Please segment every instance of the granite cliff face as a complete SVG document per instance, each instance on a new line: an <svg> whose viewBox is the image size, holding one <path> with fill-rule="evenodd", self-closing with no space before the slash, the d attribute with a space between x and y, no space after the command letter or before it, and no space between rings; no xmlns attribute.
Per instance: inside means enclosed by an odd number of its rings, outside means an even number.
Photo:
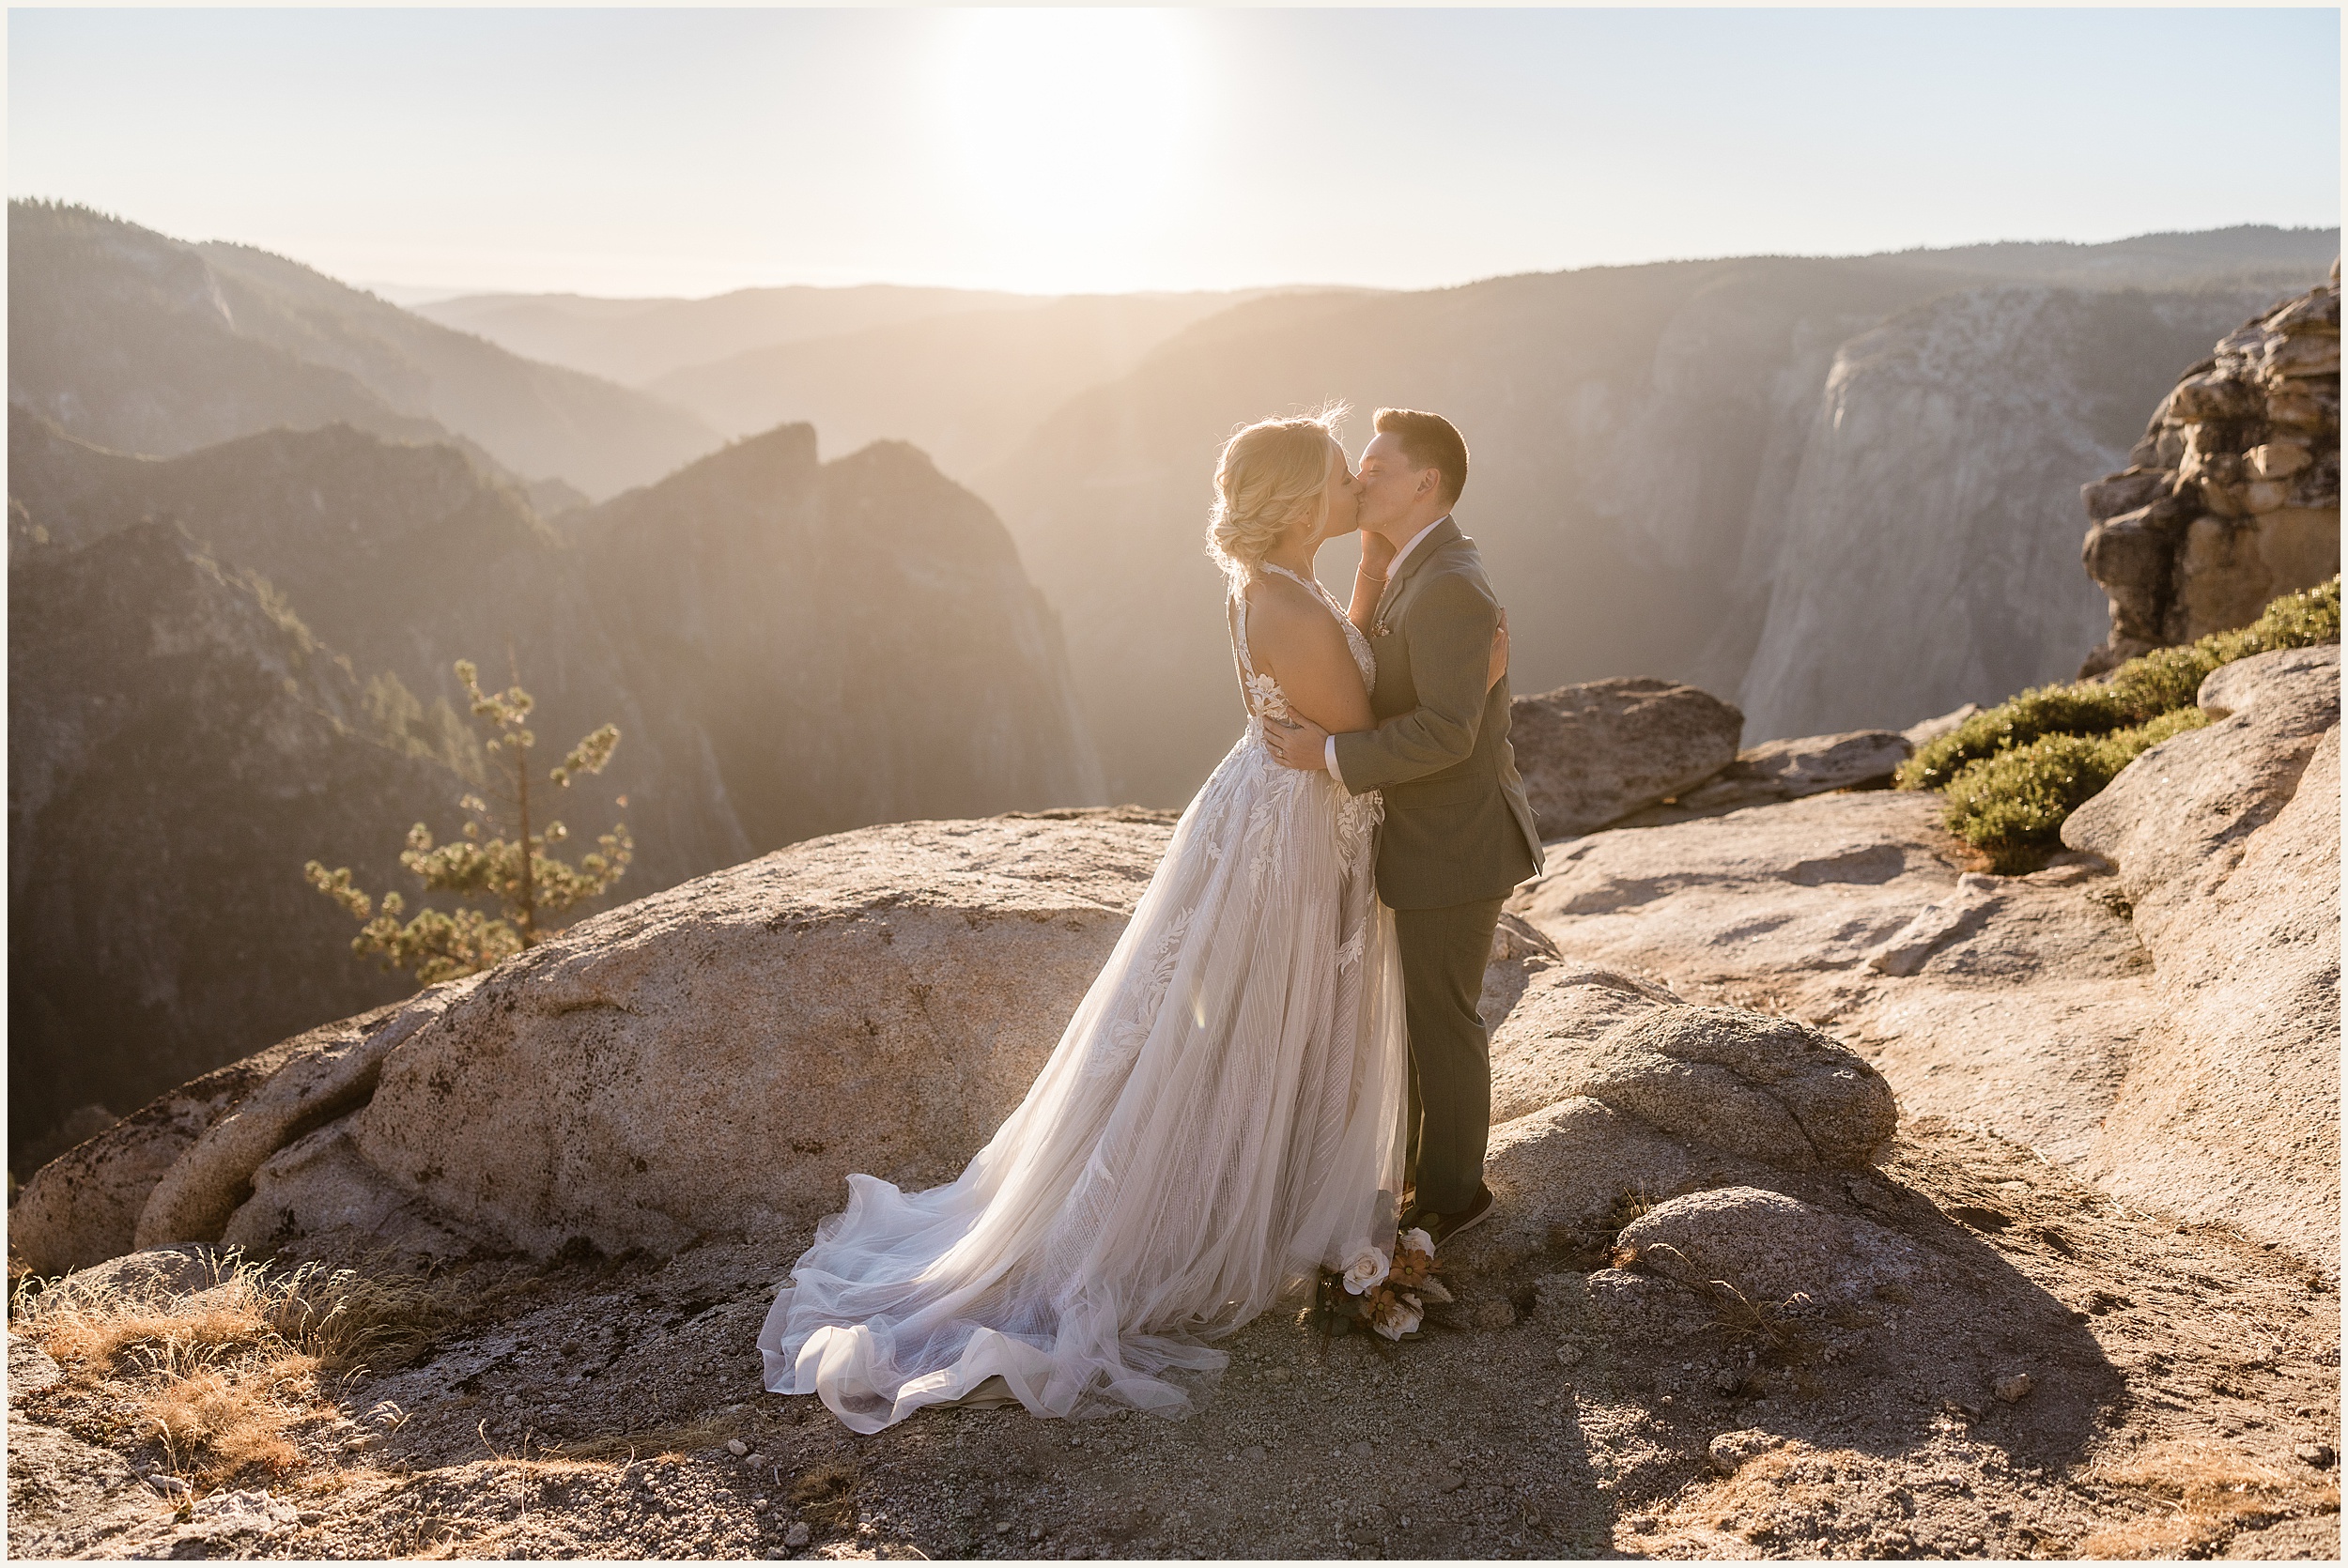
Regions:
<svg viewBox="0 0 2348 1568"><path fill-rule="evenodd" d="M596 499L653 479L720 444L722 438L683 409L595 377L522 359L483 339L440 326L280 256L226 242L190 244L87 209L46 203L10 201L8 394L84 440L127 452L168 456L277 426L311 428L340 421L391 438L464 440L526 481L558 478Z"/></svg>
<svg viewBox="0 0 2348 1568"><path fill-rule="evenodd" d="M349 865L372 889L409 884L394 855L410 822L448 834L480 761L450 666L471 656L495 680L511 645L549 745L613 720L625 737L610 768L560 807L582 831L625 816L639 851L619 896L635 897L782 844L864 822L1098 801L1100 778L1075 716L1055 624L987 509L908 448L885 444L826 465L805 426L751 438L549 530L518 491L449 447L396 445L346 426L265 433L165 460L90 448L19 409L11 438L11 1138L21 1140L91 1100L120 1108L289 1030L397 993L348 955L348 923L299 878L305 857Z"/></svg>
<svg viewBox="0 0 2348 1568"><path fill-rule="evenodd" d="M93 1101L121 1110L249 1051L255 1042L394 997L405 989L361 965L298 872L304 854L344 857L364 876L388 885L404 822L447 802L461 782L441 763L403 750L369 713L365 687L260 580L209 553L170 522L133 523L77 549L12 560L9 575L9 1078L12 1144Z"/></svg>
<svg viewBox="0 0 2348 1568"><path fill-rule="evenodd" d="M2088 572L2109 595L2109 634L2088 658L2081 676L2098 674L2156 646L2186 642L2254 621L2271 598L2315 585L2338 572L2340 561L2340 276L2336 258L2328 284L2266 310L2217 343L2214 354L2190 367L2157 408L2124 469L2081 487L2092 524L2081 548Z"/></svg>
<svg viewBox="0 0 2348 1568"><path fill-rule="evenodd" d="M2139 396L2170 381L2213 324L2249 307L2249 297L2232 293L2090 293L2073 289L2001 287L1963 291L1912 308L1840 346L1827 373L1776 530L1751 541L1744 560L1768 594L1758 639L1737 689L1752 740L1861 727L1900 729L1918 718L2065 677L2101 615L2100 595L2074 566L2077 476L2107 469L2133 437Z"/></svg>

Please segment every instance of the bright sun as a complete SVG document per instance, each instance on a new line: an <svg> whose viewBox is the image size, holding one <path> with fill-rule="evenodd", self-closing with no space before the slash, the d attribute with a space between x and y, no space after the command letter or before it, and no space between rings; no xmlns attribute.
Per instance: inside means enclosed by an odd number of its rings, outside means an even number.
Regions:
<svg viewBox="0 0 2348 1568"><path fill-rule="evenodd" d="M1164 217L1168 193L1182 173L1194 116L1190 27L1179 13L1140 10L1009 10L954 12L942 19L939 105L958 186L1004 248L1032 256L1037 274L1094 269L1149 235Z"/></svg>

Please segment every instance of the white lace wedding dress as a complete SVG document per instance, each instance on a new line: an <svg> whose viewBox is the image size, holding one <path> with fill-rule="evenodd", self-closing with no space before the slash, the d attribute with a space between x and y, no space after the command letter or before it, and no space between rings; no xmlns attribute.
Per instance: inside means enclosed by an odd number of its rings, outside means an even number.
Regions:
<svg viewBox="0 0 2348 1568"><path fill-rule="evenodd" d="M1349 796L1327 774L1282 767L1263 746L1264 719L1285 715L1285 696L1248 658L1244 596L1230 600L1235 651L1249 700L1246 731L1186 808L1134 917L1023 1102L951 1184L910 1194L868 1175L850 1175L847 1209L823 1220L758 1337L769 1391L817 1394L852 1430L873 1432L998 1376L1037 1415L1083 1416L1130 1407L1182 1415L1228 1360L1210 1343L1375 1247L1390 1255L1401 1165L1407 1045L1392 915L1374 897L1372 839L1382 807L1376 795ZM1344 623L1366 683L1374 675L1367 641ZM1318 583L1306 583L1343 623L1343 611Z"/></svg>

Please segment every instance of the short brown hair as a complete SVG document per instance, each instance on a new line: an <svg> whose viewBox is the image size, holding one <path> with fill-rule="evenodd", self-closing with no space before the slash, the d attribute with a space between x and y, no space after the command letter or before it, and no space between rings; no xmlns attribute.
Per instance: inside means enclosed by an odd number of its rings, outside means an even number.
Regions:
<svg viewBox="0 0 2348 1568"><path fill-rule="evenodd" d="M1464 488L1468 469L1468 450L1460 434L1447 420L1435 413L1398 408L1379 408L1372 421L1376 433L1395 435L1406 459L1415 468L1439 469L1445 506L1455 504Z"/></svg>

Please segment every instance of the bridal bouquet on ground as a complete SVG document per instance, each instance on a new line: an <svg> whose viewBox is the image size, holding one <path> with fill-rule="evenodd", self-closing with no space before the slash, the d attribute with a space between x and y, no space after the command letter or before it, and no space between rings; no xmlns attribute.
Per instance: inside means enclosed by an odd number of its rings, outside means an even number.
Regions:
<svg viewBox="0 0 2348 1568"><path fill-rule="evenodd" d="M1430 1236L1424 1230L1415 1228L1398 1235L1392 1259L1376 1248L1365 1249L1343 1271L1324 1270L1321 1289L1321 1306L1333 1332L1344 1333L1358 1324L1387 1339L1397 1341L1419 1329L1426 1301L1449 1302L1453 1296L1435 1276L1439 1268Z"/></svg>

